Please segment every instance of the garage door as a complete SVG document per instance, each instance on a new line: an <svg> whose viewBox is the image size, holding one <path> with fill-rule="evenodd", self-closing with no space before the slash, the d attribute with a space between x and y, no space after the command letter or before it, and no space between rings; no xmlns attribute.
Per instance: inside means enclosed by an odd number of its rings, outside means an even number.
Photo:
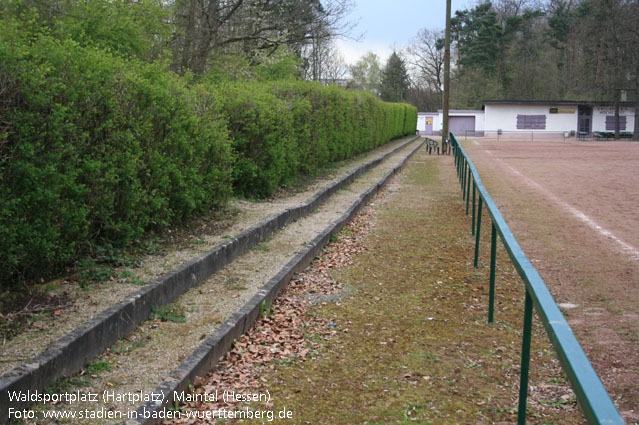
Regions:
<svg viewBox="0 0 639 425"><path fill-rule="evenodd" d="M475 129L475 116L450 116L449 119L449 125L450 131L459 137L467 135L474 135Z"/></svg>

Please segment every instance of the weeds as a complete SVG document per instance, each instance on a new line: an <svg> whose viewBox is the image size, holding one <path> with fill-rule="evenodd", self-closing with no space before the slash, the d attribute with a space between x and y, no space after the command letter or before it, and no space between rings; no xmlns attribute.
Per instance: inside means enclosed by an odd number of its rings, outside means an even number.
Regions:
<svg viewBox="0 0 639 425"><path fill-rule="evenodd" d="M271 311L271 306L267 306L266 300L262 300L261 304L260 305L260 309L259 316L262 317L270 317L273 313L272 309Z"/></svg>
<svg viewBox="0 0 639 425"><path fill-rule="evenodd" d="M93 361L95 362L90 362L86 364L86 370L89 374L94 375L99 375L100 372L107 372L112 370L112 364L107 361Z"/></svg>
<svg viewBox="0 0 639 425"><path fill-rule="evenodd" d="M126 354L136 350L137 349L143 347L147 341L142 340L140 341L127 341L121 340L110 348L110 352L116 354Z"/></svg>
<svg viewBox="0 0 639 425"><path fill-rule="evenodd" d="M178 304L170 304L165 306L157 307L153 307L150 314L150 319L155 320L159 320L163 322L184 323L186 320L184 307Z"/></svg>

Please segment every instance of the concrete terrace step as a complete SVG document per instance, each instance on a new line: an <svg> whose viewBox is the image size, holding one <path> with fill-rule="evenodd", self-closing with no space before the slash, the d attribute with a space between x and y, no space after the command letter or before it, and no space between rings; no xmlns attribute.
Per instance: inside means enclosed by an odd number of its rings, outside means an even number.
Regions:
<svg viewBox="0 0 639 425"><path fill-rule="evenodd" d="M193 287L204 284L196 293L196 298L212 298L202 296L208 277L282 228L317 210L324 202L345 186L352 183L365 172L394 156L398 156L397 152L414 142L414 138L348 173L320 190L309 200L295 207L289 208L257 224L146 286L115 305L103 311L81 326L49 346L46 350L29 361L0 377L0 419L7 420L9 407L18 408L28 407L29 402L9 402L8 391L19 391L24 392L42 390L60 378L78 372L89 360L93 359L123 337L135 331L137 325L146 321L152 308L168 304ZM250 301L238 312L228 318L220 311L216 320L225 322L219 330L209 324L206 332L198 334L197 343L202 335L208 335L214 329L214 333L195 352L210 351L205 362L199 361L200 365L213 363L232 341L232 334L244 331L259 310L259 304L265 296L269 303L284 281L285 274L279 272L278 284L271 284L274 278L268 280L267 285L251 296L260 298L256 311ZM150 390L165 377L162 373L171 370L176 363L173 358L164 367L156 368L157 373L143 387ZM212 305L220 305L219 298L215 293ZM270 278L273 270L262 272ZM212 351L202 346L219 347ZM211 282L212 287L219 286L219 282ZM226 302L224 306L231 307L234 303ZM223 335L217 342L213 341L218 335ZM149 362L150 367L155 368L154 362ZM269 258L268 252L262 252ZM234 307L242 307L236 303Z"/></svg>

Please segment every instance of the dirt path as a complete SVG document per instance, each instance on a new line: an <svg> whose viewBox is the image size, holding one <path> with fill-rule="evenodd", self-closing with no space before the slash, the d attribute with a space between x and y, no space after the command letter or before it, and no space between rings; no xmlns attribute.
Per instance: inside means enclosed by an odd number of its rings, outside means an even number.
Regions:
<svg viewBox="0 0 639 425"><path fill-rule="evenodd" d="M636 208L639 202L637 165L639 161L639 146L635 143L570 143L550 142L536 143L480 141L464 143L486 186L527 254L542 276L611 396L627 424L639 424L639 331L637 325L639 317L639 221L636 216Z"/></svg>
<svg viewBox="0 0 639 425"><path fill-rule="evenodd" d="M332 424L384 424L511 423L515 421L524 290L502 249L498 252L496 324L487 324L487 242L481 250L481 269L472 268L472 243L469 218L465 217L451 157L428 156L423 150L411 160L406 170L339 236L341 240L332 245L283 296L285 302L275 305L273 315L257 324L250 337L242 339L223 365L196 385L198 395L238 389L239 381L246 384L241 391L270 395L268 401L229 405L213 401L183 405L181 412L198 411L199 419L188 420L184 417L171 423L229 423L211 416L235 408L245 411L273 412L275 419L246 420L241 423ZM529 423L584 423L540 324L536 321L533 344ZM313 307L303 307L310 294L329 293L341 288L341 297L330 296ZM291 354L283 360L264 350L264 343ZM290 419L277 419L279 412L290 412ZM320 288L305 281L324 281ZM329 276L333 286L328 288L323 276Z"/></svg>

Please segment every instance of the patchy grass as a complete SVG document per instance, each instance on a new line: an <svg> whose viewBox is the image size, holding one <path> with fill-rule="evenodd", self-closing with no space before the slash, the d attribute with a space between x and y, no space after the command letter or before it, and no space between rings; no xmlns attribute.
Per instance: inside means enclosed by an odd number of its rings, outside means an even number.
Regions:
<svg viewBox="0 0 639 425"><path fill-rule="evenodd" d="M148 340L131 340L127 338L124 338L115 343L109 350L110 353L115 354L128 354L145 345Z"/></svg>
<svg viewBox="0 0 639 425"><path fill-rule="evenodd" d="M86 370L89 374L98 375L102 372L109 371L113 370L112 369L112 365L110 362L106 361L93 361L86 364Z"/></svg>
<svg viewBox="0 0 639 425"><path fill-rule="evenodd" d="M401 190L387 195L384 201L375 203L377 223L365 243L367 251L355 257L355 263L335 271L333 277L352 290L336 303L322 303L311 313L334 324L337 335L329 341L322 342L314 360L276 365L262 377L273 398L275 412L285 408L294 412L294 419L272 423L373 424L512 423L516 421L524 289L501 246L498 253L497 287L495 324L487 324L488 267L472 268L473 240L470 234L470 220L464 216L465 206L461 199L450 158L421 155L402 178ZM532 351L528 423L580 424L585 422L563 377L559 364L540 324L536 320ZM489 258L489 233L483 225L481 260Z"/></svg>
<svg viewBox="0 0 639 425"><path fill-rule="evenodd" d="M178 304L173 303L156 308L154 306L152 309L149 318L153 320L158 320L164 322L184 323L186 321L185 314L185 308Z"/></svg>

